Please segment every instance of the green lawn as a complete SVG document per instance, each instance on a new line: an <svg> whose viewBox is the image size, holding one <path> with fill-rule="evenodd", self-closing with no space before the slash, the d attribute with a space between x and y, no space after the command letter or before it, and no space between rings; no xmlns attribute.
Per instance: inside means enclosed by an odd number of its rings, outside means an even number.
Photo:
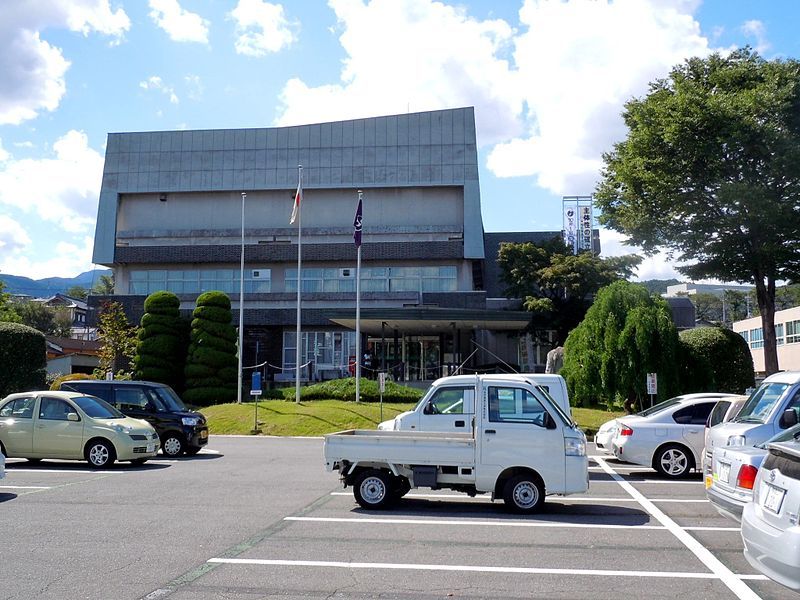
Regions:
<svg viewBox="0 0 800 600"><path fill-rule="evenodd" d="M384 403L382 419L379 403L356 403L351 401L325 400L305 401L298 404L293 401L281 400L266 400L258 403L258 414L259 428L263 434L281 436L320 436L327 433L349 429L375 429L381 420L386 420L414 407L416 403ZM254 402L240 404L225 404L202 408L201 412L207 417L211 434L249 434L254 427L255 411ZM601 409L573 408L573 416L587 435L593 435L601 424L625 413L611 412Z"/></svg>

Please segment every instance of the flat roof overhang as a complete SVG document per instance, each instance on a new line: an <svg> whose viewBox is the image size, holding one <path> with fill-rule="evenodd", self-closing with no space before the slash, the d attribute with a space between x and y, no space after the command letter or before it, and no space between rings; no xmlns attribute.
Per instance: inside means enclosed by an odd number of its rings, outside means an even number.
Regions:
<svg viewBox="0 0 800 600"><path fill-rule="evenodd" d="M383 332L390 333L396 329L399 333L414 334L432 334L449 333L454 329L461 330L522 331L530 322L530 314L523 311L508 311L422 307L415 306L407 308L367 308L360 311L360 332L371 335L379 335ZM351 309L346 311L340 310L331 310L329 317L331 322L352 330L356 329L355 311Z"/></svg>

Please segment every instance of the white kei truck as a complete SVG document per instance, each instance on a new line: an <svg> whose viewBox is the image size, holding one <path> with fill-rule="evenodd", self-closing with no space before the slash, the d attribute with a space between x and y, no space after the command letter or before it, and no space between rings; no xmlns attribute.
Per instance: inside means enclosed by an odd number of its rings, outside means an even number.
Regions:
<svg viewBox="0 0 800 600"><path fill-rule="evenodd" d="M527 514L536 513L541 509L546 495L565 495L587 492L589 483L585 435L568 415L530 382L520 377L472 376L477 409L471 419L470 430L463 432L442 431L438 432L375 430L350 430L326 435L324 441L324 457L327 471L339 471L344 487L352 486L355 499L362 507L369 509L389 509L412 488L451 489L471 495L490 493L493 500L501 497L510 511Z"/></svg>

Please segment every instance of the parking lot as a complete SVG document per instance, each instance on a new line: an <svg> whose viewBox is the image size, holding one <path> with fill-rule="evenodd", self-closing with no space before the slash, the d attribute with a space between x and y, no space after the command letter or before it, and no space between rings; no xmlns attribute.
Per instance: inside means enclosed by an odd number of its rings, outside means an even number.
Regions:
<svg viewBox="0 0 800 600"><path fill-rule="evenodd" d="M744 559L737 523L720 516L706 500L700 474L673 483L660 478L653 471L620 463L590 448L591 489L584 496L549 497L543 513L532 518L505 513L502 503L441 491L413 490L392 512L368 512L357 507L350 489L341 490L337 475L324 472L321 439L212 437L208 449L191 458L153 460L138 469L123 464L104 471L90 471L84 463L8 461L6 477L0 483L0 599L58 598L207 599L218 598L598 598L622 596L636 598L797 598L796 594L761 576Z"/></svg>

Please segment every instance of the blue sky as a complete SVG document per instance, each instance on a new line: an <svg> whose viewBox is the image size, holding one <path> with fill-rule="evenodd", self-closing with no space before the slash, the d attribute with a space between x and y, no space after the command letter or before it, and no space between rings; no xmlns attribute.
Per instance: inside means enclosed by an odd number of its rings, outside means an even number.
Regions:
<svg viewBox="0 0 800 600"><path fill-rule="evenodd" d="M646 94L648 83L688 57L750 45L768 59L800 56L800 4L794 0L620 0L614 1L476 0L454 3L423 0L307 0L282 3L246 0L3 0L0 17L0 272L36 278L73 275L91 268L91 249L107 132L278 126L474 105L478 132L483 220L486 231L561 230L561 196L592 193L603 153L626 134L619 115L625 99ZM670 261L659 255L644 262L638 273L640 279L674 277ZM630 252L617 233L602 232L604 255Z"/></svg>

